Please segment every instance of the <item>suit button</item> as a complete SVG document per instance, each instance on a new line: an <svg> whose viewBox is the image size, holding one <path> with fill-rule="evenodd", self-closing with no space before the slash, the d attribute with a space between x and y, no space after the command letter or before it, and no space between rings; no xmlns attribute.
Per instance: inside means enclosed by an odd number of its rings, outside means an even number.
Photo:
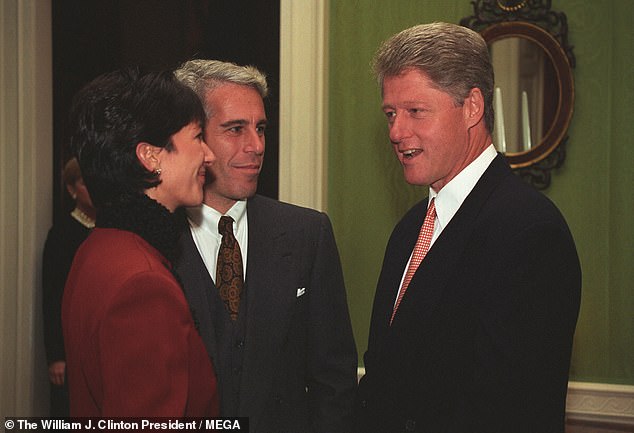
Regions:
<svg viewBox="0 0 634 433"><path fill-rule="evenodd" d="M415 431L416 423L414 420L410 419L407 419L405 423L405 431L410 432L411 432Z"/></svg>
<svg viewBox="0 0 634 433"><path fill-rule="evenodd" d="M244 340L237 340L236 343L236 348L241 349L244 347Z"/></svg>
<svg viewBox="0 0 634 433"><path fill-rule="evenodd" d="M363 399L364 400L361 400L360 404L362 408L367 408L368 404L367 400Z"/></svg>

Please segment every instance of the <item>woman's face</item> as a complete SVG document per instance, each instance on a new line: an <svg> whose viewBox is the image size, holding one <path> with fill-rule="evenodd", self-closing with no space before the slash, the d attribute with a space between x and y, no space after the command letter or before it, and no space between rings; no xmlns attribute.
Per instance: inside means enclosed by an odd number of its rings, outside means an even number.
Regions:
<svg viewBox="0 0 634 433"><path fill-rule="evenodd" d="M202 129L198 122L193 122L185 126L171 137L173 145L172 151L161 149L157 156L161 173L159 177L161 182L158 186L147 191L148 196L156 200L172 212L182 206L198 206L202 201L202 190L205 179L206 166L215 160L215 156L204 141Z"/></svg>

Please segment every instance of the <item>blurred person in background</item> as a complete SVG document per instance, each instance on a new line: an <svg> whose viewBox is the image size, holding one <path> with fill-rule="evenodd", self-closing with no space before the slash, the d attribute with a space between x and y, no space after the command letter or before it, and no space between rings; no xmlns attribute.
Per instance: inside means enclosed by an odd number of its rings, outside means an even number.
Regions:
<svg viewBox="0 0 634 433"><path fill-rule="evenodd" d="M51 383L50 391L50 417L69 417L68 389L65 377L66 366L61 319L61 306L64 286L75 254L79 246L86 238L95 224L95 217L96 213L81 174L80 168L76 158L71 158L64 166L62 177L68 193L75 203L74 209L69 213L64 215L61 220L50 228L43 250L43 271L42 276L43 298L44 339L48 368L49 379Z"/></svg>

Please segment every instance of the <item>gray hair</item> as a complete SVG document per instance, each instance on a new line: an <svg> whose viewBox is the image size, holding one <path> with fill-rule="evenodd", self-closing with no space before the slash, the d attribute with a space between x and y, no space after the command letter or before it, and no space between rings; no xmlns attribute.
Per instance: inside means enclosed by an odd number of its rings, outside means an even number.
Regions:
<svg viewBox="0 0 634 433"><path fill-rule="evenodd" d="M206 93L224 84L230 83L254 88L260 95L264 99L268 94L268 87L265 74L253 66L242 66L229 62L215 60L195 59L184 63L173 73L178 80L193 90L199 96L200 100L204 102ZM211 116L205 103L203 104L208 118Z"/></svg>
<svg viewBox="0 0 634 433"><path fill-rule="evenodd" d="M386 77L398 75L407 69L415 69L428 76L438 89L450 95L457 105L462 105L472 88L479 88L484 98L484 117L487 130L491 133L493 129L493 101L494 77L487 44L478 33L465 27L453 24L439 22L414 26L392 36L383 43L376 53L372 65L381 89Z"/></svg>

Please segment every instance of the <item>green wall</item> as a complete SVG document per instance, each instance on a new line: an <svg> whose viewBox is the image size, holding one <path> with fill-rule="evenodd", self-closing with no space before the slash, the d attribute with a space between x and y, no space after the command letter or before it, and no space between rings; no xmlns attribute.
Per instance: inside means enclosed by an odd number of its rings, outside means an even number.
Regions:
<svg viewBox="0 0 634 433"><path fill-rule="evenodd" d="M568 19L570 44L574 46L577 63L574 71L576 99L564 166L554 173L551 187L545 192L559 207L567 219L575 238L583 269L582 307L576 334L571 372L571 380L612 383L634 384L634 232L633 228L634 200L630 191L634 185L634 33L630 28L634 18L634 0L554 0L551 9L566 12ZM365 353L372 301L386 243L392 228L409 206L426 195L426 189L407 186L388 142L386 123L380 109L380 96L369 65L374 52L381 41L396 32L415 24L434 21L457 22L473 13L469 0L394 0L387 2L368 0L330 0L329 143L329 213L333 221L343 263L355 335L360 354Z"/></svg>

